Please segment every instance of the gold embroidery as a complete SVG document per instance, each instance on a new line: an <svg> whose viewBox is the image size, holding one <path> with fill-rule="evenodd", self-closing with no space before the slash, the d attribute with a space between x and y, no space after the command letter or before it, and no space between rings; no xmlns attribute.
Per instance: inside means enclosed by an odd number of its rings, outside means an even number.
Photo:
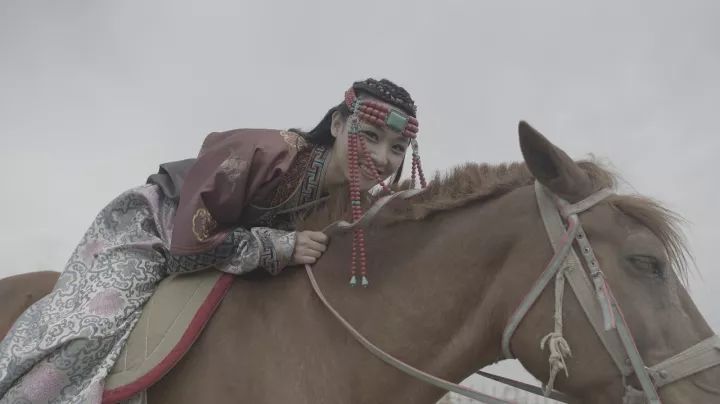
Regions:
<svg viewBox="0 0 720 404"><path fill-rule="evenodd" d="M306 140L301 136L296 133L291 131L287 131L283 130L284 131L280 131L280 134L288 145L293 149L297 151L304 149L307 145Z"/></svg>
<svg viewBox="0 0 720 404"><path fill-rule="evenodd" d="M198 241L203 241L209 238L211 234L217 227L217 223L212 217L210 213L207 209L203 208L199 208L193 216L192 223L192 230L195 236Z"/></svg>
<svg viewBox="0 0 720 404"><path fill-rule="evenodd" d="M219 168L221 172L225 174L228 180L228 181L232 183L231 191L234 190L235 184L237 180L241 177L243 173L247 171L248 165L247 161L244 161L236 150L231 150L230 154L222 163Z"/></svg>

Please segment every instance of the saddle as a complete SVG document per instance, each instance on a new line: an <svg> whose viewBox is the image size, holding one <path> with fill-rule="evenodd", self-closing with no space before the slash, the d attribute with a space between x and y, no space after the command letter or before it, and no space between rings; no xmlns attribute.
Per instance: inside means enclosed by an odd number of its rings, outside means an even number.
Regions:
<svg viewBox="0 0 720 404"><path fill-rule="evenodd" d="M140 318L131 333L114 367L106 379L105 389L102 402L108 404L126 400L156 383L173 368L190 348L199 335L230 287L234 279L233 275L214 270L206 270L193 273L170 276L162 281L153 295L144 307ZM374 203L361 219L352 223L341 221L335 222L322 230L327 234L350 231L356 227L365 227L378 215L382 208L394 201L403 201L423 191L422 189L415 189L384 196Z"/></svg>
<svg viewBox="0 0 720 404"><path fill-rule="evenodd" d="M102 403L114 403L126 400L156 383L176 365L196 340L233 282L233 275L214 270L206 270L188 274L173 275L161 281L156 291L144 307L140 318L134 327L113 368L106 379Z"/></svg>

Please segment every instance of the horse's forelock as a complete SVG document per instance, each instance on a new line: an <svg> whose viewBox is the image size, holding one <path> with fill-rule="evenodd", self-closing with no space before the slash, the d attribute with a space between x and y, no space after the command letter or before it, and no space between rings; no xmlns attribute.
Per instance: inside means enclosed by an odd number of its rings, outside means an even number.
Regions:
<svg viewBox="0 0 720 404"><path fill-rule="evenodd" d="M638 195L617 195L609 199L610 204L621 212L636 220L650 230L662 243L669 260L669 264L683 284L687 287L688 283L688 263L694 261L693 257L688 248L682 228L685 223L684 219L676 213L664 207L658 202L646 197Z"/></svg>

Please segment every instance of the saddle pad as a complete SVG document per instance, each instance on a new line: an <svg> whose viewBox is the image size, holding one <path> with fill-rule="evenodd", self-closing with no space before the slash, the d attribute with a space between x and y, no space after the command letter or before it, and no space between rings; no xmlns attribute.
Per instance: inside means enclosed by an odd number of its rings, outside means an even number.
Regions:
<svg viewBox="0 0 720 404"><path fill-rule="evenodd" d="M206 270L193 273L170 276L162 281L153 295L143 308L142 313L120 354L114 367L106 379L103 403L114 403L128 399L137 393L145 390L158 381L184 356L209 320L232 283L233 275L214 270Z"/></svg>

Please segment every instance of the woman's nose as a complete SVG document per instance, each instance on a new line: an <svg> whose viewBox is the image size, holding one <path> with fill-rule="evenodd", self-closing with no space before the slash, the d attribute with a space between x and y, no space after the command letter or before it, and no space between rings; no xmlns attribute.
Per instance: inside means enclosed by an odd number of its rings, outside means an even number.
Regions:
<svg viewBox="0 0 720 404"><path fill-rule="evenodd" d="M381 150L377 150L372 153L371 154L371 158L376 167L376 169L383 172L387 164L387 153Z"/></svg>

